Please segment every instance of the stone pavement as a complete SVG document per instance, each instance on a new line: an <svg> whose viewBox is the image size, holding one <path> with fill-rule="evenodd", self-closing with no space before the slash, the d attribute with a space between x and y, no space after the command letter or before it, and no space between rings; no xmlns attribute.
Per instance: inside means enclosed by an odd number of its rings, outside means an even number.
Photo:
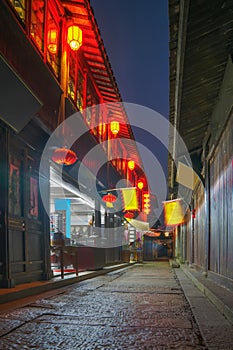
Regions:
<svg viewBox="0 0 233 350"><path fill-rule="evenodd" d="M0 313L0 350L17 349L34 349L95 350L99 349L160 350L178 349L183 350L195 349L228 350L233 349L233 337L232 326L228 322L193 284L181 269L172 269L167 262L153 262L139 264L84 281L72 285L55 291L51 295L46 294L41 298L36 297L24 306ZM218 326L220 331L224 331L224 336L219 336Z"/></svg>

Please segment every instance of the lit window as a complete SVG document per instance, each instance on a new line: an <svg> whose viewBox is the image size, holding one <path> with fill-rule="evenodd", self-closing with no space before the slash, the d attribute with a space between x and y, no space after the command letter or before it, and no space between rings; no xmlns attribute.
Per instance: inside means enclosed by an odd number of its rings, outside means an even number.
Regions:
<svg viewBox="0 0 233 350"><path fill-rule="evenodd" d="M25 22L25 12L26 0L10 0L11 3L14 7L17 13L23 22Z"/></svg>
<svg viewBox="0 0 233 350"><path fill-rule="evenodd" d="M60 61L59 48L59 27L55 21L52 15L51 11L48 11L48 15L47 20L48 21L47 26L48 27L47 34L47 60L50 65L55 73L55 74L58 78L59 74L59 65Z"/></svg>
<svg viewBox="0 0 233 350"><path fill-rule="evenodd" d="M69 69L68 86L68 94L70 98L74 101L75 101L75 90L76 66L77 59L76 58L76 52L70 52L69 59Z"/></svg>
<svg viewBox="0 0 233 350"><path fill-rule="evenodd" d="M30 32L31 36L40 50L43 51L44 47L44 19L45 1L43 0L33 0L31 6L31 21Z"/></svg>
<svg viewBox="0 0 233 350"><path fill-rule="evenodd" d="M93 107L89 110L87 112L89 113L86 113L86 120L88 124L92 127L98 125L99 121L99 108L98 103L99 105L99 100L96 92L92 84L90 79L88 79L87 84L87 88L86 105L87 107ZM96 106L94 107L91 106Z"/></svg>
<svg viewBox="0 0 233 350"><path fill-rule="evenodd" d="M83 108L83 92L84 78L80 70L78 70L77 87L77 99L76 97L77 103L77 108L78 106L79 110L82 110Z"/></svg>

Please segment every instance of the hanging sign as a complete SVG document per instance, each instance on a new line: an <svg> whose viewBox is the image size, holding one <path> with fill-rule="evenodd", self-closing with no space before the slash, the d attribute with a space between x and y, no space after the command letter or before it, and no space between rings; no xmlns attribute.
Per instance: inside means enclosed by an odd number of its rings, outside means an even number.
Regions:
<svg viewBox="0 0 233 350"><path fill-rule="evenodd" d="M176 200L172 200L163 202L164 206L164 211L165 225L168 226L175 226L183 223L184 221L184 213L182 205L182 200L180 199L174 199Z"/></svg>

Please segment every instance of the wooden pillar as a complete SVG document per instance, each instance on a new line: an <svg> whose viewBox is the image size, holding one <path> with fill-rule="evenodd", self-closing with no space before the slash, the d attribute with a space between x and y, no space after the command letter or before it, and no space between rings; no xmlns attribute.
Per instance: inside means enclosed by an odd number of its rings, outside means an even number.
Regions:
<svg viewBox="0 0 233 350"><path fill-rule="evenodd" d="M50 177L50 166L49 162L50 161L46 162L46 167L43 168L44 174L43 172L43 176L40 180L43 184L43 188L47 190L46 206L47 212L44 208L42 203L41 198L40 198L39 202L42 207L41 213L42 211L43 231L43 257L44 263L43 270L43 278L44 280L48 280L52 278L53 274L52 270L51 269L50 246L50 219L47 213L49 209L50 203L50 185L49 181Z"/></svg>
<svg viewBox="0 0 233 350"><path fill-rule="evenodd" d="M1 170L0 175L0 228L0 274L2 275L2 279L0 281L0 287L10 288L15 286L14 279L11 278L10 255L9 237L8 230L8 178L9 170L8 172L9 164L9 135L7 129L3 128L0 128L0 150L1 148L0 157L0 166Z"/></svg>

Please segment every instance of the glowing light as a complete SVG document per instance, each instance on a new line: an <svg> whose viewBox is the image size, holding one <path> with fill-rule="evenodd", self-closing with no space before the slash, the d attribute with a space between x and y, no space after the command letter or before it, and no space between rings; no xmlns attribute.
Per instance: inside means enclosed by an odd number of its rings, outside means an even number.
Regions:
<svg viewBox="0 0 233 350"><path fill-rule="evenodd" d="M69 26L68 29L67 41L69 45L72 50L77 51L82 45L82 30L76 25L71 25L73 26Z"/></svg>
<svg viewBox="0 0 233 350"><path fill-rule="evenodd" d="M107 194L102 197L102 200L106 202L111 203L115 202L117 199L118 198L114 195L110 193L111 194Z"/></svg>
<svg viewBox="0 0 233 350"><path fill-rule="evenodd" d="M65 148L57 148L54 152L52 158L52 160L56 163L60 165L72 165L77 161L77 157L75 152L71 150L64 147Z"/></svg>
<svg viewBox="0 0 233 350"><path fill-rule="evenodd" d="M120 127L119 122L117 121L112 121L110 124L110 128L112 133L114 134L112 135L117 135L119 133Z"/></svg>
<svg viewBox="0 0 233 350"><path fill-rule="evenodd" d="M144 185L145 184L141 181L140 180L137 184L138 189L141 190L143 189Z"/></svg>
<svg viewBox="0 0 233 350"><path fill-rule="evenodd" d="M134 170L135 166L135 162L133 160L129 160L131 161L128 161L128 167L131 171Z"/></svg>
<svg viewBox="0 0 233 350"><path fill-rule="evenodd" d="M148 193L144 193L143 196L143 212L148 215L150 212L150 194Z"/></svg>
<svg viewBox="0 0 233 350"><path fill-rule="evenodd" d="M55 28L48 30L47 46L48 50L51 54L55 54L57 53L58 37L58 30Z"/></svg>

